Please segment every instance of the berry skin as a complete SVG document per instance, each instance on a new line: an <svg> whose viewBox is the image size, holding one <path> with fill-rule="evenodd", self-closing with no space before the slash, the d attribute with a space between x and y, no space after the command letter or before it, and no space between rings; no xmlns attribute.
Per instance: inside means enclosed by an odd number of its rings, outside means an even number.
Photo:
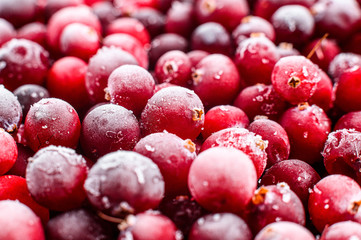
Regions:
<svg viewBox="0 0 361 240"><path fill-rule="evenodd" d="M0 152L0 176L3 175L11 169L14 165L16 161L18 155L18 151L16 143L12 136L1 128L0 129L0 147L1 145Z"/></svg>
<svg viewBox="0 0 361 240"><path fill-rule="evenodd" d="M334 130L347 129L353 129L357 131L361 132L361 123L359 120L361 116L361 111L356 111L354 112L350 112L346 114L343 115L336 123L334 127Z"/></svg>
<svg viewBox="0 0 361 240"><path fill-rule="evenodd" d="M200 205L206 209L213 212L230 212L243 215L249 203L256 188L257 182L257 175L254 165L249 157L240 150L232 148L216 147L201 152L191 166L188 178L188 184L191 194Z"/></svg>
<svg viewBox="0 0 361 240"><path fill-rule="evenodd" d="M344 240L361 238L361 224L351 221L342 221L337 223L336 223L326 227L322 233L320 240Z"/></svg>

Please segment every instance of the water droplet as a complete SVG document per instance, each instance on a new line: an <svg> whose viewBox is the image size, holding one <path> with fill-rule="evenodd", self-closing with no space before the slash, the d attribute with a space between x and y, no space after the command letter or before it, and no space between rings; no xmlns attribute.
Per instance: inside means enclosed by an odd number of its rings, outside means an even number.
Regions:
<svg viewBox="0 0 361 240"><path fill-rule="evenodd" d="M282 195L282 200L283 202L288 203L291 199L291 194L290 193L286 193Z"/></svg>
<svg viewBox="0 0 361 240"><path fill-rule="evenodd" d="M197 222L198 225L203 225L205 221L206 220L202 217L198 219Z"/></svg>
<svg viewBox="0 0 361 240"><path fill-rule="evenodd" d="M49 127L47 125L43 125L42 128L43 129L47 129Z"/></svg>
<svg viewBox="0 0 361 240"><path fill-rule="evenodd" d="M324 209L329 209L329 204L326 204L324 207Z"/></svg>
<svg viewBox="0 0 361 240"><path fill-rule="evenodd" d="M145 144L145 149L150 152L154 152L155 150L155 148L147 144Z"/></svg>

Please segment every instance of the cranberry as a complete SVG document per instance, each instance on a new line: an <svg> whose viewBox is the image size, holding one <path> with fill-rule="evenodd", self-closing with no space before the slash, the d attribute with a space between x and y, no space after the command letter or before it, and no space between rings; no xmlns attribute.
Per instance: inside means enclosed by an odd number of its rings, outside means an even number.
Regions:
<svg viewBox="0 0 361 240"><path fill-rule="evenodd" d="M182 239L182 235L177 229L173 222L170 219L163 215L155 212L147 212L143 213L140 213L134 216L127 216L125 226L126 229L121 232L117 240L137 239L143 239L156 240L160 239L165 240L171 240Z"/></svg>
<svg viewBox="0 0 361 240"><path fill-rule="evenodd" d="M175 33L185 37L188 38L190 37L195 27L195 17L194 10L192 4L185 2L174 1L171 6L171 8L167 11L167 15L165 21L165 28L166 32L171 33Z"/></svg>
<svg viewBox="0 0 361 240"><path fill-rule="evenodd" d="M276 163L268 169L262 177L259 185L272 185L277 184L283 182L287 183L292 191L299 197L303 204L306 209L307 205L309 196L309 191L321 179L319 175L314 168L305 162L300 160L292 159L288 160L282 161Z"/></svg>
<svg viewBox="0 0 361 240"><path fill-rule="evenodd" d="M352 53L338 53L340 54L336 55L329 65L328 73L332 78L333 82L338 82L338 79L341 74L345 71L355 66L360 66L361 68L361 55L356 54Z"/></svg>
<svg viewBox="0 0 361 240"><path fill-rule="evenodd" d="M0 3L0 18L3 18L8 21L13 25L16 27L19 27L25 24L34 20L36 16L37 12L37 0L2 0Z"/></svg>
<svg viewBox="0 0 361 240"><path fill-rule="evenodd" d="M231 56L233 49L232 43L230 35L224 27L218 23L212 22L208 22L200 25L193 31L191 38L191 46L193 50L202 50L211 53L220 53L229 56Z"/></svg>
<svg viewBox="0 0 361 240"><path fill-rule="evenodd" d="M28 163L28 158L33 156L34 154L34 152L28 147L18 143L17 146L18 156L15 163L12 167L7 173L7 175L14 175L22 177L25 177L26 168Z"/></svg>
<svg viewBox="0 0 361 240"><path fill-rule="evenodd" d="M244 152L253 162L257 172L257 177L259 178L265 170L267 162L267 155L265 151L267 145L267 141L262 140L261 136L255 134L243 128L227 128L214 133L209 137L205 140L200 151L204 151L210 148L216 147L220 147L235 148L240 150Z"/></svg>
<svg viewBox="0 0 361 240"><path fill-rule="evenodd" d="M137 153L128 151L118 151L107 154L99 159L90 170L84 186L90 202L96 209L112 216L121 216L128 213L136 213L157 207L163 197L164 191L164 183L163 178L156 164L150 159Z"/></svg>
<svg viewBox="0 0 361 240"><path fill-rule="evenodd" d="M96 16L97 16L100 22L102 27L102 31L103 35L105 35L107 26L113 21L122 15L121 11L112 4L114 3L107 1L102 1L95 3L91 6L92 10Z"/></svg>
<svg viewBox="0 0 361 240"><path fill-rule="evenodd" d="M65 27L60 36L59 43L60 49L62 53L68 56L74 56L82 59L86 61L92 56L96 53L100 46L98 34L94 28L81 23L71 23Z"/></svg>
<svg viewBox="0 0 361 240"><path fill-rule="evenodd" d="M155 69L155 76L159 83L168 82L176 85L183 86L190 85L191 80L192 66L188 56L183 52L178 50L174 50L166 53L159 58L156 64Z"/></svg>
<svg viewBox="0 0 361 240"><path fill-rule="evenodd" d="M245 88L239 93L234 102L234 106L238 107L246 113L250 120L252 120L259 115L259 117L263 115L273 120L277 120L287 108L287 103L275 91L272 85L256 84Z"/></svg>
<svg viewBox="0 0 361 240"><path fill-rule="evenodd" d="M286 183L281 183L274 185L262 186L256 190L252 198L249 208L248 221L249 225L255 235L259 231L267 225L274 222L284 221L288 221L296 223L305 226L305 212L301 201L298 197L289 187Z"/></svg>
<svg viewBox="0 0 361 240"><path fill-rule="evenodd" d="M246 83L248 85L253 85L258 83L271 84L271 76L274 66L280 57L276 47L272 41L265 37L261 36L253 36L243 41L239 44L235 54L235 63L240 73L241 77Z"/></svg>
<svg viewBox="0 0 361 240"><path fill-rule="evenodd" d="M191 194L200 205L210 211L219 212L232 212L238 214L243 214L252 197L257 185L257 175L254 165L248 156L241 151L233 148L214 147L199 154L191 166L188 178L188 183Z"/></svg>
<svg viewBox="0 0 361 240"><path fill-rule="evenodd" d="M15 140L12 137L12 136L1 128L0 129L0 145L2 146L0 149L0 176L4 174L12 168L15 163L18 156L18 151Z"/></svg>
<svg viewBox="0 0 361 240"><path fill-rule="evenodd" d="M192 77L193 81L193 89L200 98L206 107L212 107L218 105L226 104L230 104L235 98L239 92L241 88L241 81L236 67L232 60L226 56L221 54L211 54L201 60L193 71Z"/></svg>
<svg viewBox="0 0 361 240"><path fill-rule="evenodd" d="M92 12L90 8L84 5L78 5L80 6L68 7L64 8L56 12L49 20L47 27L47 42L51 50L57 53L60 49L59 43L62 32L66 26L72 23L81 23L94 28L97 33L101 36L101 25L99 20L96 15Z"/></svg>
<svg viewBox="0 0 361 240"><path fill-rule="evenodd" d="M271 23L264 19L260 17L256 16L251 16L251 15L243 18L240 24L233 30L232 35L233 38L236 44L237 45L238 45L244 40L248 38L253 34L263 34L269 39L273 42L275 41L275 32L274 28Z"/></svg>
<svg viewBox="0 0 361 240"><path fill-rule="evenodd" d="M88 210L82 209L77 209L62 213L50 219L46 226L46 235L47 239L66 239L70 236L76 239L90 240L97 239L108 240L112 239L111 232L108 224L93 213Z"/></svg>
<svg viewBox="0 0 361 240"><path fill-rule="evenodd" d="M38 22L31 22L18 29L17 34L17 38L30 40L37 43L46 49L47 45L46 40L46 36L47 28L45 24Z"/></svg>
<svg viewBox="0 0 361 240"><path fill-rule="evenodd" d="M329 33L331 38L334 38L338 40L342 40L346 39L359 29L359 25L361 16L361 11L360 7L355 0L320 0L313 5L311 9L315 19L317 32L322 34L325 33Z"/></svg>
<svg viewBox="0 0 361 240"><path fill-rule="evenodd" d="M147 103L148 99L153 95L155 84L154 80L150 73L143 68L135 65L124 65L115 69L111 74L108 79L108 83L107 92L110 102L116 104L120 105L132 111L136 116L140 116L141 113Z"/></svg>
<svg viewBox="0 0 361 240"><path fill-rule="evenodd" d="M0 47L5 43L10 40L16 36L16 32L12 24L7 21L7 20L0 18Z"/></svg>
<svg viewBox="0 0 361 240"><path fill-rule="evenodd" d="M16 132L16 131L20 126L22 119L23 116L21 104L19 102L16 96L2 85L0 85L0 128L10 133Z"/></svg>
<svg viewBox="0 0 361 240"><path fill-rule="evenodd" d="M290 56L282 58L276 63L272 72L271 78L274 89L287 101L293 104L301 103L302 102L306 102L314 93L317 87L317 84L320 80L320 76L318 67L305 57L301 56Z"/></svg>
<svg viewBox="0 0 361 240"><path fill-rule="evenodd" d="M361 127L359 119L360 119L361 115L361 111L356 111L354 112L350 112L342 116L336 123L334 127L334 130L347 129L353 129L357 131L361 132Z"/></svg>
<svg viewBox="0 0 361 240"><path fill-rule="evenodd" d="M360 203L361 197L361 188L354 180L346 176L337 174L333 175L330 175L322 179L314 186L309 198L308 205L309 212L312 222L318 231L322 232L326 225L330 225L334 223L347 220L351 220L360 223L361 221Z"/></svg>
<svg viewBox="0 0 361 240"><path fill-rule="evenodd" d="M202 137L207 138L212 134L220 130L232 127L246 128L249 124L249 120L246 114L240 109L236 107L229 105L219 105L212 108L206 113L205 118L204 128L202 132Z"/></svg>
<svg viewBox="0 0 361 240"><path fill-rule="evenodd" d="M320 240L343 240L355 238L361 238L361 224L356 222L350 221L342 221L333 224L327 227L322 233Z"/></svg>
<svg viewBox="0 0 361 240"><path fill-rule="evenodd" d="M27 186L26 179L22 177L10 175L0 176L0 200L16 200L24 204L30 208L41 220L43 224L47 223L49 219L49 210L38 203L32 198L30 194Z"/></svg>
<svg viewBox="0 0 361 240"><path fill-rule="evenodd" d="M204 108L202 103L198 96L192 91L182 87L169 87L162 89L156 93L150 98L141 115L140 126L143 136L148 135L152 133L166 131L175 134L184 139L188 138L192 140L196 138L199 135L204 124Z"/></svg>
<svg viewBox="0 0 361 240"><path fill-rule="evenodd" d="M262 229L255 237L254 240L266 240L270 238L288 239L299 240L314 240L316 239L312 234L311 232L301 225L293 222L283 221L279 221L281 222L276 222L269 224Z"/></svg>
<svg viewBox="0 0 361 240"><path fill-rule="evenodd" d="M144 25L151 37L152 38L154 38L164 32L166 17L161 12L156 9L148 7L144 7L137 9L135 12L131 13L131 17L137 19Z"/></svg>
<svg viewBox="0 0 361 240"><path fill-rule="evenodd" d="M147 52L142 45L141 42L132 36L128 34L124 33L117 33L109 35L103 39L103 46L109 47L114 46L120 48L125 51L131 54L136 59L140 66L146 69L148 68L148 63L149 65Z"/></svg>
<svg viewBox="0 0 361 240"><path fill-rule="evenodd" d="M88 67L85 79L85 83L88 94L90 98L93 103L99 103L105 101L105 92L104 90L107 86L108 78L111 73L119 66L127 64L138 65L137 60L129 53L119 48L113 46L109 47L103 47L98 51L89 61ZM112 59L112 61L108 61L108 59Z"/></svg>
<svg viewBox="0 0 361 240"><path fill-rule="evenodd" d="M307 163L312 164L322 159L320 154L326 141L328 135L331 130L331 122L330 120L322 109L315 105L310 106L307 104L301 104L301 105L288 109L282 116L280 120L280 124L286 131L290 141L291 149L290 157L293 158L303 160Z"/></svg>
<svg viewBox="0 0 361 240"><path fill-rule="evenodd" d="M215 213L204 216L198 219L193 225L189 235L189 240L205 240L210 239L219 240L223 239L234 240L249 240L253 239L252 234L246 222L241 218L231 213Z"/></svg>
<svg viewBox="0 0 361 240"><path fill-rule="evenodd" d="M116 33L124 33L128 34L132 36L142 43L143 47L147 48L150 43L150 36L147 30L141 22L134 18L127 17L124 17L116 19L108 25L107 30L107 35L108 35Z"/></svg>
<svg viewBox="0 0 361 240"><path fill-rule="evenodd" d="M29 40L23 39L12 39L12 40L3 45L0 49L0 83L4 84L9 90L13 90L20 86L24 84L43 84L46 77L47 72L49 63L48 56L48 52L42 47L36 43Z"/></svg>
<svg viewBox="0 0 361 240"><path fill-rule="evenodd" d="M270 167L276 163L284 160L288 159L290 151L290 145L287 133L286 132L283 127L276 122L265 118L256 119L249 125L248 130L262 137L262 139L268 141L268 144L266 149L267 157L267 167Z"/></svg>
<svg viewBox="0 0 361 240"><path fill-rule="evenodd" d="M71 105L61 99L53 98L45 98L31 106L25 120L25 136L28 144L35 153L39 149L51 145L59 145L72 148L76 148L78 144L80 133L80 129L81 127L79 118L77 113Z"/></svg>
<svg viewBox="0 0 361 240"><path fill-rule="evenodd" d="M278 10L276 10L272 16L271 21L276 33L276 42L288 42L298 46L303 44L309 40L312 36L314 32L315 26L315 21L309 9L303 6L299 5L288 5L280 7Z"/></svg>
<svg viewBox="0 0 361 240"><path fill-rule="evenodd" d="M0 233L0 238L5 239L17 239L40 240L45 240L44 231L40 220L30 208L23 204L17 201L9 200L2 200L0 203L0 223L4 228ZM19 230L19 226L21 226L21 231Z"/></svg>
<svg viewBox="0 0 361 240"><path fill-rule="evenodd" d="M132 112L121 106L113 104L104 104L94 108L86 114L82 124L80 143L85 154L92 159L96 160L97 158L113 151L121 149L128 150L132 150L140 137L140 131L137 119Z"/></svg>
<svg viewBox="0 0 361 240"><path fill-rule="evenodd" d="M230 32L240 23L241 19L249 14L249 8L247 2L244 0L200 0L196 2L195 11L198 22L202 23L209 22L216 22L221 24Z"/></svg>

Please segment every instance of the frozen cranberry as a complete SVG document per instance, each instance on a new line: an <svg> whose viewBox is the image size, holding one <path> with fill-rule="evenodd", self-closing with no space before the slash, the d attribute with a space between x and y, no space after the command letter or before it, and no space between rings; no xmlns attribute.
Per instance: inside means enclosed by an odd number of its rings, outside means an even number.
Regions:
<svg viewBox="0 0 361 240"><path fill-rule="evenodd" d="M81 23L71 23L65 27L60 36L59 43L60 49L62 53L68 56L74 56L82 59L87 61L88 59L96 53L100 46L99 40L99 36L94 28Z"/></svg>
<svg viewBox="0 0 361 240"><path fill-rule="evenodd" d="M37 0L2 0L0 3L0 18L3 18L10 22L10 23L16 27L19 27L25 24L34 20L36 16L37 12Z"/></svg>
<svg viewBox="0 0 361 240"><path fill-rule="evenodd" d="M148 63L149 65L147 52L142 45L141 42L132 36L128 34L124 33L115 33L117 34L113 34L109 35L103 39L103 46L109 47L114 46L122 49L123 50L132 54L142 68L148 69Z"/></svg>
<svg viewBox="0 0 361 240"><path fill-rule="evenodd" d="M189 240L206 240L210 239L215 240L220 240L224 239L233 240L249 240L253 239L252 234L246 222L241 218L231 213L215 213L204 216L198 219L193 225L189 235Z"/></svg>
<svg viewBox="0 0 361 240"><path fill-rule="evenodd" d="M198 63L204 58L209 55L209 53L205 51L201 50L194 50L187 53L187 54L191 63L192 67L195 68Z"/></svg>
<svg viewBox="0 0 361 240"><path fill-rule="evenodd" d="M92 10L96 16L97 16L100 22L102 27L102 31L103 35L105 35L107 26L113 21L122 15L121 11L112 4L114 3L107 1L102 1L95 3L91 6Z"/></svg>
<svg viewBox="0 0 361 240"><path fill-rule="evenodd" d="M188 44L187 40L183 37L177 34L171 33L165 33L156 37L152 40L151 45L149 51L149 60L150 68L154 68L155 65L158 59L164 54L169 51L174 50L179 50L185 52L186 52L188 48Z"/></svg>
<svg viewBox="0 0 361 240"><path fill-rule="evenodd" d="M285 100L293 104L305 102L313 95L317 87L317 84L320 80L320 76L318 67L305 57L301 56L287 56L289 57L284 57L279 60L274 67L271 78L273 86L276 92L282 96Z"/></svg>
<svg viewBox="0 0 361 240"><path fill-rule="evenodd" d="M207 138L212 134L220 130L232 127L246 128L249 124L249 120L247 116L244 111L234 106L228 105L219 105L212 108L206 113L205 118L204 128L202 131L202 137Z"/></svg>
<svg viewBox="0 0 361 240"><path fill-rule="evenodd" d="M87 176L88 170L85 160L72 149L63 147L48 146L40 150L32 157L29 160L26 171L26 180L29 191L32 197L41 205L53 210L61 211L65 211L76 208L81 206L86 197L83 187L84 182Z"/></svg>
<svg viewBox="0 0 361 240"><path fill-rule="evenodd" d="M344 72L339 76L338 81L335 86L336 89L335 94L335 104L341 109L346 112L357 111L361 110L361 102L359 97L361 93L361 85L360 81L361 77L361 66L356 66L349 69Z"/></svg>
<svg viewBox="0 0 361 240"><path fill-rule="evenodd" d="M196 220L202 216L209 213L195 201L194 198L189 198L191 197L181 195L173 198L164 198L159 207L159 209L162 213L170 218L175 224L179 230L181 230L184 236L188 236L191 227Z"/></svg>
<svg viewBox="0 0 361 240"><path fill-rule="evenodd" d="M361 212L359 207L361 200L361 190L359 185L352 179L346 176L336 174L334 175L330 175L322 179L314 186L309 198L308 205L309 212L312 222L318 231L322 232L326 225L330 225L337 222L351 220L360 223L361 221Z"/></svg>
<svg viewBox="0 0 361 240"><path fill-rule="evenodd" d="M161 90L156 93L150 98L141 115L140 125L143 137L152 133L166 131L177 135L183 139L194 139L199 135L204 124L204 108L202 103L198 96L192 91L182 87L168 87Z"/></svg>
<svg viewBox="0 0 361 240"><path fill-rule="evenodd" d="M246 87L239 93L234 102L234 106L238 107L246 113L250 120L253 120L256 116L260 115L264 115L273 120L277 120L286 109L287 108L287 104L275 91L272 85L257 84L255 85Z"/></svg>
<svg viewBox="0 0 361 240"><path fill-rule="evenodd" d="M43 224L46 224L49 219L49 210L41 205L34 201L30 194L27 186L26 179L22 177L10 175L0 176L0 200L16 200L26 205L41 219Z"/></svg>
<svg viewBox="0 0 361 240"><path fill-rule="evenodd" d="M0 18L0 47L5 43L10 40L16 36L16 32L12 24L7 21L7 20Z"/></svg>
<svg viewBox="0 0 361 240"><path fill-rule="evenodd" d="M340 75L346 70L355 66L360 66L361 68L361 55L352 53L338 53L340 54L336 55L329 65L328 73L331 77L334 82L337 82Z"/></svg>
<svg viewBox="0 0 361 240"><path fill-rule="evenodd" d="M0 238L5 239L16 239L39 240L45 240L44 231L40 220L30 208L23 204L17 201L11 200L2 200L0 203L0 224L4 227L0 234ZM21 230L19 230L19 226L21 226Z"/></svg>
<svg viewBox="0 0 361 240"><path fill-rule="evenodd" d="M165 31L169 33L175 33L185 37L188 38L190 37L192 32L195 27L195 18L194 9L192 5L192 4L185 2L174 1L171 6L171 8L167 11L167 15L165 21Z"/></svg>
<svg viewBox="0 0 361 240"><path fill-rule="evenodd" d="M328 135L331 130L331 122L330 120L322 109L315 105L310 106L308 104L304 104L288 109L282 116L279 123L286 131L290 140L291 148L290 158L299 159L311 164L321 160L321 156L320 154L326 141Z"/></svg>
<svg viewBox="0 0 361 240"><path fill-rule="evenodd" d="M281 125L274 121L264 118L255 119L249 126L248 130L262 137L262 139L268 141L268 144L266 149L267 157L267 167L269 167L280 161L287 159L289 155L290 151L290 145L287 133L286 132Z"/></svg>
<svg viewBox="0 0 361 240"><path fill-rule="evenodd" d="M265 37L261 36L253 36L243 41L239 44L235 54L234 60L237 67L240 73L241 77L246 83L248 85L253 85L257 83L271 84L271 76L274 66L280 57L277 48L272 41Z"/></svg>
<svg viewBox="0 0 361 240"><path fill-rule="evenodd" d="M281 42L277 47L280 57L280 58L288 56L301 55L299 51L295 48L294 48L293 44L284 42Z"/></svg>
<svg viewBox="0 0 361 240"><path fill-rule="evenodd" d="M191 166L188 178L188 183L191 194L200 205L210 211L216 212L220 211L225 212L231 212L239 214L243 214L256 188L257 182L257 175L254 165L248 156L241 151L233 148L214 147L199 154Z"/></svg>
<svg viewBox="0 0 361 240"><path fill-rule="evenodd" d="M112 239L111 232L107 223L88 210L82 209L75 209L77 210L68 211L60 214L52 218L47 224L45 229L47 239L52 240L64 240L69 238L69 236L75 239L91 240L98 239L104 240L108 240Z"/></svg>
<svg viewBox="0 0 361 240"><path fill-rule="evenodd" d="M153 38L159 35L164 32L165 24L165 17L162 12L161 12L156 9L148 7L144 7L137 9L135 12L131 13L131 17L137 19L144 25L151 37L152 38Z"/></svg>
<svg viewBox="0 0 361 240"><path fill-rule="evenodd" d="M256 16L251 16L251 15L243 18L240 24L236 27L232 33L232 36L237 46L244 40L248 38L253 34L263 34L269 39L273 42L275 41L275 31L271 23L264 19L260 17Z"/></svg>
<svg viewBox="0 0 361 240"><path fill-rule="evenodd" d="M127 17L124 17L116 19L108 25L107 30L107 35L113 34L116 33L125 33L130 35L134 37L142 43L143 47L147 47L150 43L150 36L147 30L142 23L138 20L134 18Z"/></svg>
<svg viewBox="0 0 361 240"><path fill-rule="evenodd" d="M113 104L106 104L93 108L85 117L82 124L81 137L80 141L82 148L86 155L94 160L107 153L121 149L128 150L132 150L140 137L140 132L138 122L136 118L132 112L121 106Z"/></svg>
<svg viewBox="0 0 361 240"><path fill-rule="evenodd" d="M12 136L1 128L0 129L0 145L2 146L0 149L0 176L4 174L12 168L15 163L18 156L18 152L16 143Z"/></svg>
<svg viewBox="0 0 361 240"><path fill-rule="evenodd" d="M202 50L211 53L218 53L226 55L231 56L233 49L231 37L230 35L224 27L218 23L212 22L208 22L200 25L193 31L191 38L191 46L193 50Z"/></svg>
<svg viewBox="0 0 361 240"><path fill-rule="evenodd" d="M49 20L47 27L47 42L49 46L54 52L58 52L60 49L59 43L61 34L64 28L68 25L72 23L81 23L93 28L101 36L101 25L99 20L96 15L92 12L90 8L84 5L78 5L80 6L68 7L64 8L56 12Z"/></svg>
<svg viewBox="0 0 361 240"><path fill-rule="evenodd" d="M191 80L192 66L190 61L188 55L181 51L177 50L173 50L166 53L159 58L156 64L155 69L155 76L159 83L168 82L176 85L183 86L190 85Z"/></svg>
<svg viewBox="0 0 361 240"><path fill-rule="evenodd" d="M216 147L220 147L235 148L240 150L244 152L253 162L257 172L257 177L259 178L265 170L267 162L267 155L265 151L267 146L267 142L262 140L261 136L257 135L252 132L250 132L246 129L242 128L227 128L214 133L209 137L205 140L200 151L204 151L210 148Z"/></svg>
<svg viewBox="0 0 361 240"><path fill-rule="evenodd" d="M276 222L269 224L262 229L255 237L254 240L266 240L272 238L300 240L314 240L316 239L309 230L302 226L302 225L292 222L284 221L279 221L281 222Z"/></svg>
<svg viewBox="0 0 361 240"><path fill-rule="evenodd" d="M274 185L262 186L256 190L252 198L249 208L248 223L254 234L258 233L259 231L267 225L274 222L284 221L288 221L296 223L305 226L305 212L301 201L297 195L292 191L286 183L281 183Z"/></svg>
<svg viewBox="0 0 361 240"><path fill-rule="evenodd" d="M281 0L283 1L275 0L259 0L255 3L254 10L254 14L261 17L266 19L270 19L274 12L279 8L283 6L292 4L296 4L304 6L308 8L312 6L316 1L317 0Z"/></svg>
<svg viewBox="0 0 361 240"><path fill-rule="evenodd" d="M60 1L56 0L46 0L45 9L45 15L46 15L48 19L56 12L63 8L67 7L71 7L78 6L82 4L84 4L84 0L64 0Z"/></svg>
<svg viewBox="0 0 361 240"><path fill-rule="evenodd" d="M334 130L347 129L353 129L357 131L361 132L361 122L359 121L361 117L361 111L356 111L354 112L350 112L346 114L343 115L336 123L334 127Z"/></svg>
<svg viewBox="0 0 361 240"><path fill-rule="evenodd" d="M31 106L32 105L37 102L43 98L47 98L50 97L49 93L47 89L41 86L33 84L26 84L21 86L14 90L14 94L17 98L19 102L21 105L23 113L23 116L26 116Z"/></svg>
<svg viewBox="0 0 361 240"><path fill-rule="evenodd" d="M9 175L14 175L22 177L25 177L26 168L28 163L28 158L33 156L34 154L34 152L28 147L18 143L17 146L18 156L15 163L12 167L7 173Z"/></svg>
<svg viewBox="0 0 361 240"><path fill-rule="evenodd" d="M276 163L268 169L262 177L260 181L260 185L272 185L277 184L283 182L287 183L292 191L299 197L303 204L306 209L307 205L309 196L309 191L321 179L319 175L314 168L313 169L310 165L303 161L294 159L282 161Z"/></svg>
<svg viewBox="0 0 361 240"><path fill-rule="evenodd" d="M355 238L361 238L361 224L353 221L340 221L342 222L338 222L326 227L322 233L320 240L345 240Z"/></svg>
<svg viewBox="0 0 361 240"><path fill-rule="evenodd" d="M75 108L80 110L88 105L88 95L85 86L85 77L87 69L87 64L82 60L76 57L72 57L68 57L60 58L55 62L49 71L48 75L47 84L47 88L51 96L63 99L69 103Z"/></svg>
<svg viewBox="0 0 361 240"><path fill-rule="evenodd" d="M23 116L21 104L19 102L16 96L2 85L0 85L0 128L10 133L16 132L16 131L20 126L22 119Z"/></svg>
<svg viewBox="0 0 361 240"><path fill-rule="evenodd" d="M37 43L45 48L47 47L46 38L46 32L47 30L46 25L40 22L31 22L18 29L17 34L17 38L30 40Z"/></svg>
<svg viewBox="0 0 361 240"><path fill-rule="evenodd" d="M48 56L48 52L42 47L36 43L29 40L23 39L14 39L9 41L0 48L0 83L4 84L9 90L13 90L20 86L24 84L28 84L32 83L41 85L45 80L49 63Z"/></svg>
<svg viewBox="0 0 361 240"><path fill-rule="evenodd" d="M98 51L89 61L88 67L85 79L85 83L88 94L92 102L96 103L105 102L105 92L104 90L107 86L108 78L111 73L118 67L127 64L138 65L137 60L129 53L119 48L113 46L109 47L103 47ZM110 58L113 61L109 61Z"/></svg>
<svg viewBox="0 0 361 240"><path fill-rule="evenodd" d="M361 16L361 11L360 7L355 0L320 0L315 3L311 8L316 24L316 32L323 34L324 33L329 33L331 38L342 40L346 39L354 33L359 27L360 20Z"/></svg>
<svg viewBox="0 0 361 240"><path fill-rule="evenodd" d="M305 56L309 55L314 48L316 48L315 51L309 59L314 63L318 65L323 71L327 72L329 67L330 62L339 54L341 50L340 49L335 40L328 39L318 38L307 44L305 48L303 49L303 53Z"/></svg>
<svg viewBox="0 0 361 240"><path fill-rule="evenodd" d="M244 0L200 0L196 2L195 11L198 22L202 23L209 22L216 22L222 25L230 32L240 23L241 19L249 14L249 8L247 2Z"/></svg>
<svg viewBox="0 0 361 240"><path fill-rule="evenodd" d="M59 145L72 148L76 148L78 144L80 133L80 129L81 127L79 118L77 113L71 105L61 99L53 98L45 98L31 106L25 120L25 134L28 144L35 152L39 149L49 145Z"/></svg>
<svg viewBox="0 0 361 240"><path fill-rule="evenodd" d="M277 10L276 10L272 16L271 21L276 33L276 42L288 42L298 46L303 44L311 38L314 32L315 26L315 21L309 9L303 6L299 5L287 5L281 7Z"/></svg>
<svg viewBox="0 0 361 240"><path fill-rule="evenodd" d="M341 174L346 175L352 178L361 183L361 175L359 170L361 166L360 163L360 150L361 132L350 129L342 129L330 133L324 147L322 154L324 158L324 164L328 173L331 174Z"/></svg>
<svg viewBox="0 0 361 240"><path fill-rule="evenodd" d="M138 142L134 148L134 151L143 155L153 160L158 166L163 176L165 184L165 195L173 195L186 194L188 191L188 187L187 182L189 169L196 156L195 150L195 145L190 139L184 140L173 134L169 133L154 133L143 138Z"/></svg>
<svg viewBox="0 0 361 240"><path fill-rule="evenodd" d="M177 229L173 222L168 218L160 213L154 212L150 212L141 213L134 216L130 215L130 216L126 218L125 229L121 231L118 240L126 240L130 238L140 240L156 240L160 239L165 240L173 240L182 239L182 235Z"/></svg>
<svg viewBox="0 0 361 240"><path fill-rule="evenodd" d="M163 178L156 164L150 159L137 153L129 151L117 151L108 154L98 159L98 160L90 170L84 186L90 203L97 209L113 216L120 216L125 213L131 213L140 212L157 207L163 197L164 191L164 183Z"/></svg>
<svg viewBox="0 0 361 240"><path fill-rule="evenodd" d="M329 110L333 105L334 98L334 92L333 85L332 81L326 73L320 69L320 76L321 78L317 85L316 89L314 93L310 98L308 101L310 105L314 104L322 108L325 112Z"/></svg>
<svg viewBox="0 0 361 240"><path fill-rule="evenodd" d="M148 99L152 97L154 90L155 84L154 80L152 76L148 71L141 67L134 65L124 65L115 69L110 75L108 79L108 83L107 92L110 102L116 104L120 105L132 111L136 116L140 116L141 113L147 103Z"/></svg>
<svg viewBox="0 0 361 240"><path fill-rule="evenodd" d="M221 54L211 54L201 60L193 71L192 77L193 81L193 88L195 92L200 98L206 107L212 107L217 105L228 104L232 103L235 98L239 92L241 87L241 81L236 67L232 60L226 56Z"/></svg>

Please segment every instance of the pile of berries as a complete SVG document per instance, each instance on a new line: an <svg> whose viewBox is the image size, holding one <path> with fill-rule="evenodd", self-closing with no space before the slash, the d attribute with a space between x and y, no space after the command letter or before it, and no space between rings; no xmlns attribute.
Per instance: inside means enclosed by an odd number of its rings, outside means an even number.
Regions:
<svg viewBox="0 0 361 240"><path fill-rule="evenodd" d="M361 0L0 0L0 226L0 240L243 240L291 239L296 240L332 240L361 239Z"/></svg>

